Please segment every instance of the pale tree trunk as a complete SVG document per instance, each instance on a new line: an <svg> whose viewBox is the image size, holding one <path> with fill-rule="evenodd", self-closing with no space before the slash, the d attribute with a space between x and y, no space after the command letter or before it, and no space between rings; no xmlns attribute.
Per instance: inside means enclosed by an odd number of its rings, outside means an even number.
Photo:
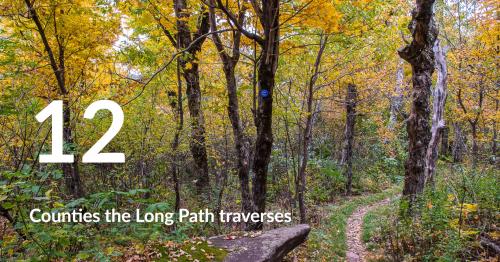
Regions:
<svg viewBox="0 0 500 262"><path fill-rule="evenodd" d="M253 209L249 185L250 157L250 140L245 134L240 115L239 101L237 91L237 83L235 75L236 67L240 57L240 48L241 32L237 31L233 33L232 50L232 54L229 54L225 49L221 39L218 33L213 33L217 31L217 24L215 10L215 0L211 0L210 15L210 23L213 37L213 41L216 47L223 65L223 69L226 80L226 87L228 95L228 114L232 127L237 157L237 170L240 183L241 197L241 208L244 213L251 213ZM240 25L244 23L246 9L241 9L236 18Z"/></svg>
<svg viewBox="0 0 500 262"><path fill-rule="evenodd" d="M403 88L404 74L403 59L400 59L397 69L396 74L396 83L394 91L394 94L391 95L390 102L390 117L388 127L388 129L392 131L396 125L398 117L401 111L403 103Z"/></svg>
<svg viewBox="0 0 500 262"><path fill-rule="evenodd" d="M356 116L357 94L357 90L355 84L347 84L347 92L345 101L346 111L346 121L344 133L344 138L342 151L341 164L343 168L343 174L346 179L346 195L351 195L352 191L352 163L353 149L355 126Z"/></svg>
<svg viewBox="0 0 500 262"><path fill-rule="evenodd" d="M210 186L207 151L206 148L205 127L201 103L201 93L198 61L196 56L201 50L202 44L206 38L206 34L209 30L209 22L208 13L203 13L197 24L196 32L192 32L187 20L190 14L187 11L187 5L186 0L173 0L175 14L177 19L176 23L177 31L177 47L181 49L188 49L188 55L181 56L179 60L182 70L182 74L186 82L186 91L190 116L191 132L190 148L196 167L197 178L195 183L198 193L208 193Z"/></svg>
<svg viewBox="0 0 500 262"><path fill-rule="evenodd" d="M444 114L447 95L447 72L446 51L440 45L440 41L437 39L434 48L434 52L437 71L437 80L433 94L434 101L432 119L431 138L427 149L425 177L426 183L434 184L434 179L436 164L438 158L439 140L445 125Z"/></svg>
<svg viewBox="0 0 500 262"><path fill-rule="evenodd" d="M417 195L423 191L425 178L425 160L428 146L431 136L429 122L430 111L429 103L431 91L432 80L432 76L435 66L435 62L433 48L438 32L434 19L433 9L435 0L416 0L416 6L412 13L412 20L409 25L413 38L411 43L398 51L400 57L409 62L412 67L412 85L413 83L411 111L407 122L408 142L408 147L409 155L405 165L405 180L403 194L410 202L414 202Z"/></svg>
<svg viewBox="0 0 500 262"><path fill-rule="evenodd" d="M303 144L302 149L302 158L300 167L299 172L298 187L297 185L298 190L297 194L298 198L300 217L300 223L307 223L306 214L306 209L305 205L304 196L306 189L306 172L309 154L309 145L311 141L312 135L312 130L314 123L315 116L314 107L314 93L315 85L317 81L319 74L319 69L321 61L326 45L328 37L322 35L320 41L320 47L316 59L314 66L312 75L309 80L307 92L307 99L306 124L302 136L302 140Z"/></svg>

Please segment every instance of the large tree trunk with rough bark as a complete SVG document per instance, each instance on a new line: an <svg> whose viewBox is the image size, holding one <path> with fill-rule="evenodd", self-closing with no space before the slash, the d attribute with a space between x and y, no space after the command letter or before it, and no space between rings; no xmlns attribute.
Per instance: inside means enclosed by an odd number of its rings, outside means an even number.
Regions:
<svg viewBox="0 0 500 262"><path fill-rule="evenodd" d="M412 69L412 85L413 83L411 111L407 123L407 130L409 143L408 147L409 155L405 165L405 179L403 195L413 202L417 194L421 193L424 189L426 158L427 149L431 136L429 122L430 111L429 103L431 91L432 77L435 67L434 53L433 48L438 32L434 19L433 7L435 0L416 0L416 6L412 13L412 20L409 25L410 30L413 38L411 43L398 51L399 55L411 65Z"/></svg>
<svg viewBox="0 0 500 262"><path fill-rule="evenodd" d="M197 56L206 37L209 27L208 13L204 12L198 22L196 32L191 32L187 19L189 18L189 12L187 12L187 5L186 0L173 0L175 12L177 19L176 23L177 31L177 47L181 49L189 49L186 54L180 57L179 61L181 65L183 78L186 80L186 92L190 116L191 132L190 149L196 166L197 178L195 184L198 192L208 192L210 187L209 184L209 177L208 162L205 137L205 127L201 105L201 92L199 74L199 65Z"/></svg>
<svg viewBox="0 0 500 262"><path fill-rule="evenodd" d="M426 162L425 179L427 183L434 184L434 177L437 159L438 159L439 143L445 126L444 113L447 94L447 73L446 52L440 45L440 41L436 40L434 50L437 72L437 80L433 94L433 111L432 120L431 137L427 151Z"/></svg>
<svg viewBox="0 0 500 262"><path fill-rule="evenodd" d="M211 30L213 34L212 38L223 64L223 69L226 81L226 87L228 95L228 114L232 127L234 139L237 158L237 170L240 183L242 211L245 213L251 213L253 210L252 201L249 184L250 158L250 140L245 134L242 122L240 116L239 101L237 91L237 81L235 75L235 70L240 57L240 48L241 32L238 31L233 34L232 49L232 55L226 51L218 33L214 33L217 31L217 24L215 12L215 0L211 0L210 15L210 20ZM245 13L244 7L238 14L237 21L240 25L244 23Z"/></svg>
<svg viewBox="0 0 500 262"><path fill-rule="evenodd" d="M352 163L353 149L355 126L356 116L357 94L357 90L355 84L347 84L347 92L345 101L346 111L346 121L344 133L344 138L342 152L341 165L343 168L343 174L346 179L346 195L350 195L352 192Z"/></svg>

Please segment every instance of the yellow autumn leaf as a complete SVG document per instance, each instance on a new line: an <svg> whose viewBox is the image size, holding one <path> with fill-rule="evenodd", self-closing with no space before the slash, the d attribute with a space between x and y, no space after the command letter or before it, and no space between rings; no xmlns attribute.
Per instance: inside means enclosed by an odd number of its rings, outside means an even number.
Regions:
<svg viewBox="0 0 500 262"><path fill-rule="evenodd" d="M467 203L463 204L463 210L466 210L468 212L476 212L478 209L478 205L476 204L470 204Z"/></svg>

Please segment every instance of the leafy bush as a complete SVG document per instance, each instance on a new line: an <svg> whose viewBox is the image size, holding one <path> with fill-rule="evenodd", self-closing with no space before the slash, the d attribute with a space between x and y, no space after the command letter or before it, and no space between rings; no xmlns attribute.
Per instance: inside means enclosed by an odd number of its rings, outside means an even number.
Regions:
<svg viewBox="0 0 500 262"><path fill-rule="evenodd" d="M364 241L377 243L379 248L384 248L386 256L383 260L400 261L407 259L419 261L435 261L476 260L494 256L494 252L480 245L480 241L485 238L498 240L497 218L499 214L498 199L500 193L495 181L498 179L493 170L484 170L480 172L473 170L466 170L459 166L451 166L448 172L441 166L435 189L429 188L421 195L411 208L406 200L400 202L398 211L396 206L392 206L392 212L384 212L385 216L380 216L376 219L367 215L367 228L364 234Z"/></svg>
<svg viewBox="0 0 500 262"><path fill-rule="evenodd" d="M315 162L315 164L310 166L311 173L308 178L308 189L306 197L317 203L330 201L332 198L334 196L340 192L344 192L346 179L342 174L340 170L334 162L328 160L324 160Z"/></svg>
<svg viewBox="0 0 500 262"><path fill-rule="evenodd" d="M83 198L67 201L60 197L58 184L62 176L59 171L32 174L27 170L17 172L4 172L0 181L0 196L2 208L7 211L14 221L14 229L17 233L12 232L0 239L0 252L3 258L16 260L28 258L41 261L62 259L67 260L74 258L86 260L91 259L106 261L114 257L123 256L122 252L117 251L122 247L150 241L182 241L188 238L186 232L191 231L195 224L183 223L178 223L174 226L167 226L161 223L106 223L103 219L105 210L118 209L122 212L127 211L134 215L136 208L149 212L172 212L171 203L160 202L143 197L150 190L140 189L132 189L128 191L111 191L95 193ZM35 223L30 220L29 213L34 208L53 213L70 212L74 210L93 213L98 211L101 215L101 221L94 223Z"/></svg>

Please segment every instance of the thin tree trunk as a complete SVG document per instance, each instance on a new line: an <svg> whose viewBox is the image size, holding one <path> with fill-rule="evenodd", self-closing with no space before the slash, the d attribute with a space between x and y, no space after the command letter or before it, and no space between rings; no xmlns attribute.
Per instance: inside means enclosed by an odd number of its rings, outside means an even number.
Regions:
<svg viewBox="0 0 500 262"><path fill-rule="evenodd" d="M405 179L403 195L413 202L417 194L421 193L424 189L425 173L425 159L430 138L429 115L430 117L429 103L431 91L432 77L435 65L433 48L438 32L434 19L433 9L435 0L416 0L416 6L412 13L412 20L409 25L413 38L412 42L398 51L400 57L410 63L412 67L412 83L413 83L411 112L407 122L407 128L409 143L408 149L409 155L405 165Z"/></svg>
<svg viewBox="0 0 500 262"><path fill-rule="evenodd" d="M446 126L442 129L441 134L441 139L440 154L443 155L448 155L449 153L449 146L450 148L449 139L449 134L450 130L448 126Z"/></svg>
<svg viewBox="0 0 500 262"><path fill-rule="evenodd" d="M250 157L250 139L245 135L242 122L240 117L240 113L237 89L237 83L235 75L235 70L240 57L240 46L241 32L238 31L233 34L232 51L231 56L225 51L224 46L217 32L213 34L213 40L223 63L223 69L226 81L226 87L228 94L228 114L232 126L237 156L237 165L238 175L240 183L242 211L245 213L251 213L253 209L249 185ZM217 31L217 24L214 7L215 1L211 0L210 15L210 22L212 33ZM238 23L243 25L245 16L245 8L238 13Z"/></svg>
<svg viewBox="0 0 500 262"><path fill-rule="evenodd" d="M472 133L472 163L473 169L477 167L479 149L478 146L478 125L481 114L483 110L483 105L485 94L485 89L482 79L478 84L479 85L477 106L475 111L476 111L474 118L466 119L470 125ZM468 111L464 103L462 95L462 89L460 86L458 90L457 99L458 103L464 114L468 114Z"/></svg>
<svg viewBox="0 0 500 262"><path fill-rule="evenodd" d="M475 168L477 167L478 159L479 148L478 145L478 128L476 123L472 124L471 123L472 139L472 167Z"/></svg>
<svg viewBox="0 0 500 262"><path fill-rule="evenodd" d="M69 104L69 92L66 87L65 64L65 54L63 45L57 33L56 21L54 17L54 28L56 33L58 57L56 58L53 50L49 43L45 33L45 26L43 26L31 1L24 0L30 14L30 17L36 25L37 30L41 37L44 48L47 53L51 68L54 74L59 89L59 93L63 100L63 138L65 142L74 145L74 138L71 126L71 112ZM75 161L72 163L63 163L62 168L68 193L75 198L79 198L84 196L83 186L79 174L77 157L75 157Z"/></svg>
<svg viewBox="0 0 500 262"><path fill-rule="evenodd" d="M76 198L80 198L84 196L84 192L79 172L78 165L78 157L75 155L73 163L62 163L62 169L65 179L66 187L69 194ZM71 125L71 111L69 106L67 100L64 100L63 105L64 105L63 116L63 137L65 142L71 144L72 149L74 146L74 139L72 130Z"/></svg>
<svg viewBox="0 0 500 262"><path fill-rule="evenodd" d="M493 128L492 147L491 145L492 151L492 158L491 160L492 164L496 164L497 160L497 123L496 119L494 119L493 124ZM499 99L495 99L495 112L498 112L499 108ZM497 93L496 97L498 97L498 84L497 87Z"/></svg>
<svg viewBox="0 0 500 262"><path fill-rule="evenodd" d="M256 125L257 133L254 152L253 165L254 176L252 181L253 201L254 212L262 213L265 212L267 189L267 176L273 142L272 122L273 92L275 81L275 76L278 65L279 49L279 31L280 27L279 14L280 0L270 0L259 3L252 1L252 6L259 19L263 32L262 36L255 34L244 29L242 24L238 23L237 17L225 5L222 0L217 0L217 7L223 11L232 23L242 34L258 43L261 48L260 60L258 68L258 81L259 95L255 121ZM251 225L248 229L262 229L263 223L259 222Z"/></svg>
<svg viewBox="0 0 500 262"><path fill-rule="evenodd" d="M315 85L319 75L319 68L322 57L327 43L328 37L321 35L320 46L316 59L314 66L313 73L310 79L308 84L307 97L307 110L306 125L303 134L303 139L302 158L301 165L299 171L298 197L300 217L300 223L307 223L306 214L306 209L305 205L304 196L306 189L306 170L308 161L309 149L309 145L311 140L313 124L314 124L315 112L313 111L314 97L314 91Z"/></svg>
<svg viewBox="0 0 500 262"><path fill-rule="evenodd" d="M452 150L453 162L455 163L459 163L463 162L463 158L465 151L465 144L466 146L465 137L462 127L459 123L455 122L454 124L453 122L454 135L453 146Z"/></svg>
<svg viewBox="0 0 500 262"><path fill-rule="evenodd" d="M444 113L447 94L447 71L446 52L440 45L440 41L436 40L434 48L434 52L437 71L437 80L433 95L434 99L432 120L431 137L427 151L426 158L426 169L425 178L427 183L434 184L434 179L436 164L438 157L439 140L445 126Z"/></svg>
<svg viewBox="0 0 500 262"><path fill-rule="evenodd" d="M355 84L347 84L347 92L345 101L346 109L346 121L344 133L344 137L342 153L341 164L343 167L343 174L346 179L346 195L351 195L352 191L352 163L353 147L355 127L356 116L357 94L357 90Z"/></svg>
<svg viewBox="0 0 500 262"><path fill-rule="evenodd" d="M172 109L175 110L175 117L177 124L177 126L172 143L173 161L171 169L172 179L174 184L175 200L174 211L178 212L180 208L180 203L181 199L180 194L179 170L180 162L179 156L178 149L180 142L180 136L183 129L184 123L184 116L183 107L181 71L180 65L178 59L177 68L177 103L171 103Z"/></svg>
<svg viewBox="0 0 500 262"><path fill-rule="evenodd" d="M403 64L404 60L400 59L396 73L396 84L395 88L394 93L391 97L390 102L391 102L390 107L390 117L388 127L389 130L394 130L394 128L397 122L398 114L400 114L403 103L403 91L404 69Z"/></svg>
<svg viewBox="0 0 500 262"><path fill-rule="evenodd" d="M206 37L202 37L208 32L209 26L208 13L203 13L197 25L197 32L191 32L187 19L188 19L190 14L187 11L187 5L186 0L173 0L175 12L177 19L176 23L177 29L177 42L178 48L186 49L191 46L187 55L181 56L179 60L182 68L182 74L186 82L186 91L188 102L188 107L190 115L191 133L190 148L196 167L196 171L198 175L195 184L198 192L208 193L210 186L209 181L208 160L206 146L205 127L201 105L201 92L199 76L199 64L196 56L199 52ZM195 44L193 40L197 40ZM201 36L202 39L198 40Z"/></svg>

